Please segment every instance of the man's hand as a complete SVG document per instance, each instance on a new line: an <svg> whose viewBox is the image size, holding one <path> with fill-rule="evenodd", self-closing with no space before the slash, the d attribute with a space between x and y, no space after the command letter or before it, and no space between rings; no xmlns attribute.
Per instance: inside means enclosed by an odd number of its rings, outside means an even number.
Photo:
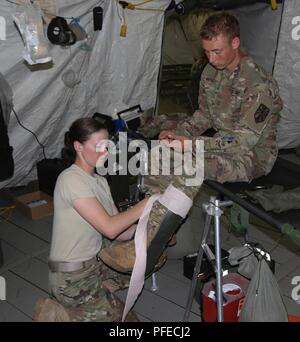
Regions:
<svg viewBox="0 0 300 342"><path fill-rule="evenodd" d="M176 136L174 132L173 131L163 130L159 135L159 139L162 140L167 140L165 139L174 140L175 135Z"/></svg>
<svg viewBox="0 0 300 342"><path fill-rule="evenodd" d="M192 149L192 144L190 138L185 136L180 135L176 135L174 132L170 131L162 131L159 136L159 138L165 146L172 148L176 151L178 152L191 151ZM190 141L190 143L187 142Z"/></svg>

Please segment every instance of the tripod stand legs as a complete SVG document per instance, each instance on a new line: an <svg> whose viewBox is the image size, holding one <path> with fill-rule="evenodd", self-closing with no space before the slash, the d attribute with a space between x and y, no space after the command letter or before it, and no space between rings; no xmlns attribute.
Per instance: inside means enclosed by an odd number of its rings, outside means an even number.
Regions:
<svg viewBox="0 0 300 342"><path fill-rule="evenodd" d="M214 215L215 231L215 246L216 264L215 268L216 278L216 292L217 304L218 322L223 322L223 301L222 280L223 275L222 266L221 248L220 235L220 216L222 215L222 211L219 208L219 201L215 199L216 210L215 217Z"/></svg>
<svg viewBox="0 0 300 342"><path fill-rule="evenodd" d="M195 266L193 274L192 283L191 281L189 292L187 304L184 315L183 322L187 322L189 318L191 308L194 297L198 276L200 272L201 265L203 257L203 254L204 250L202 246L203 241L205 241L209 231L212 216L208 215L207 214L204 229L202 233L201 241L199 251L197 257Z"/></svg>
<svg viewBox="0 0 300 342"><path fill-rule="evenodd" d="M218 321L221 322L223 321L223 303L222 280L223 273L222 268L221 246L220 233L220 216L224 213L219 207L224 207L232 205L232 201L225 201L221 202L214 197L211 197L209 203L203 205L203 209L207 212L206 217L205 224L201 239L199 250L197 257L192 280L189 291L188 299L184 315L183 322L187 322L188 321L191 308L194 297L198 276L200 273L201 265L203 257L204 252L210 261L215 261L216 285L217 310L218 314ZM215 247L215 256L211 250L207 244L207 239L210 227L212 216L214 216L214 225Z"/></svg>

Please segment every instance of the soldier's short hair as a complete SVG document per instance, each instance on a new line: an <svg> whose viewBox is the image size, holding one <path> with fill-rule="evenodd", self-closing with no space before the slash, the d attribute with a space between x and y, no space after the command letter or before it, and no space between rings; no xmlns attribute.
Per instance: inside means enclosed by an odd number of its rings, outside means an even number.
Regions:
<svg viewBox="0 0 300 342"><path fill-rule="evenodd" d="M207 18L202 27L200 31L200 37L205 40L210 40L220 35L221 34L228 37L229 41L236 37L240 37L240 26L238 21L236 17L228 13L224 12L220 12L212 15Z"/></svg>

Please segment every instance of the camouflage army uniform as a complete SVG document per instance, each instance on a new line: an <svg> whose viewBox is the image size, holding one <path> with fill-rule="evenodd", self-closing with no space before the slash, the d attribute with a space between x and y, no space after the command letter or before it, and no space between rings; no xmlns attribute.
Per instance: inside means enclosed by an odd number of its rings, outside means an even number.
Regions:
<svg viewBox="0 0 300 342"><path fill-rule="evenodd" d="M73 272L49 272L49 285L51 297L57 300L65 309L71 321L86 322L114 322L121 320L124 305L113 292L128 287L130 278L130 275L120 275L103 264L101 260L90 266ZM103 245L107 247L110 243L108 239L103 239ZM133 312L127 317L135 321L137 320Z"/></svg>
<svg viewBox="0 0 300 342"><path fill-rule="evenodd" d="M282 108L282 102L279 96L277 83L274 79L253 61L251 57L246 56L241 59L239 66L232 72L225 70L218 70L208 64L203 71L200 84L199 99L199 109L190 117L186 117L178 121L175 130L177 134L189 136L194 142L197 138L204 140L204 178L215 180L220 182L249 181L270 172L277 157L276 130L276 125L279 119L279 112ZM170 183L180 189L193 199L200 187L185 187L185 176L161 176L146 176L145 184L151 179L152 184L157 184L162 191ZM175 127L174 120L167 121L164 116L162 121L158 119L159 123L166 129ZM217 132L214 137L204 137L200 135L209 128L214 128ZM150 218L155 222L162 213L155 214L153 209Z"/></svg>
<svg viewBox="0 0 300 342"><path fill-rule="evenodd" d="M217 70L209 64L205 68L201 78L199 96L199 108L191 118L182 120L178 123L176 131L179 134L190 136L194 139L203 139L205 143L205 178L216 180L220 182L233 181L250 181L271 171L277 156L276 131L276 125L279 119L279 112L282 108L282 102L279 96L277 83L273 78L253 61L251 57L246 56L241 59L239 66L232 72L225 70ZM207 128L215 128L217 132L214 137L202 137L201 135Z"/></svg>
<svg viewBox="0 0 300 342"><path fill-rule="evenodd" d="M249 181L270 172L277 157L276 126L279 119L279 113L282 108L282 102L279 96L277 83L270 75L255 63L251 57L244 55L239 65L232 73L227 70L217 70L208 63L202 74L199 93L199 110L195 111L192 117L188 117L183 113L177 113L171 116L167 115L160 115L151 122L147 121L147 125L141 131L146 132L149 126L152 132L156 126L156 132L163 130L175 130L177 134L191 137L192 140L201 139L205 141L205 178L221 182L232 181ZM214 128L217 132L214 137L205 137L200 135L210 128Z"/></svg>

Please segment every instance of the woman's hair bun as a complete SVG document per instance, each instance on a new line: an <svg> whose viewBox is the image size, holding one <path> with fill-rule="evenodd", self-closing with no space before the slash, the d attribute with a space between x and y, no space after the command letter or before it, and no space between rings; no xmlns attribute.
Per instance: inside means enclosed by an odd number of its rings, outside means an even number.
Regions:
<svg viewBox="0 0 300 342"><path fill-rule="evenodd" d="M67 131L65 134L64 139L64 143L66 147L70 148L72 147L72 143L70 137L70 131Z"/></svg>

